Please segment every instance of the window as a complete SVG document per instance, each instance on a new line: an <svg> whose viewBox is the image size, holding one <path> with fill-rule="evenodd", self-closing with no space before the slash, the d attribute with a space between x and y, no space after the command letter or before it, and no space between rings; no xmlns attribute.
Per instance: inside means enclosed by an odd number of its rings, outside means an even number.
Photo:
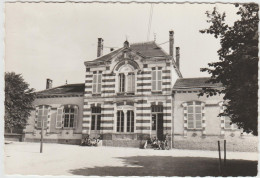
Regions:
<svg viewBox="0 0 260 178"><path fill-rule="evenodd" d="M47 128L47 121L49 110L49 106L45 105L41 105L38 110L35 111L38 112L37 119L37 128L42 128L42 125L44 126L43 128Z"/></svg>
<svg viewBox="0 0 260 178"><path fill-rule="evenodd" d="M122 111L117 111L117 132L124 132L124 112Z"/></svg>
<svg viewBox="0 0 260 178"><path fill-rule="evenodd" d="M152 91L160 91L162 88L162 71L155 68L154 70L153 68L152 75Z"/></svg>
<svg viewBox="0 0 260 178"><path fill-rule="evenodd" d="M188 129L202 129L202 109L203 109L201 105L201 102L193 101L192 102L188 102L187 105L188 105L187 108L187 115Z"/></svg>
<svg viewBox="0 0 260 178"><path fill-rule="evenodd" d="M224 120L225 126L224 125L225 129L238 129L237 125L235 124L231 124L231 118L227 116L224 116Z"/></svg>
<svg viewBox="0 0 260 178"><path fill-rule="evenodd" d="M152 130L156 130L156 124L157 126L156 119L156 115L154 114L152 114Z"/></svg>
<svg viewBox="0 0 260 178"><path fill-rule="evenodd" d="M156 122L160 122L159 121L158 119L160 118L161 120L160 121L162 121L163 113L162 115L163 111L163 105L153 105L151 106L152 116L152 130L156 130L158 129L157 126L158 123Z"/></svg>
<svg viewBox="0 0 260 178"><path fill-rule="evenodd" d="M93 74L93 93L101 93L101 75L103 74L99 73L95 73L97 74Z"/></svg>
<svg viewBox="0 0 260 178"><path fill-rule="evenodd" d="M78 106L74 105L66 105L57 109L56 122L56 128L75 128L77 127L78 111Z"/></svg>
<svg viewBox="0 0 260 178"><path fill-rule="evenodd" d="M92 107L92 111L91 124L91 130L100 130L101 126L101 107Z"/></svg>
<svg viewBox="0 0 260 178"><path fill-rule="evenodd" d="M74 124L74 118L75 120L74 116L75 118L74 113L75 112L74 108L65 108L64 111L64 128L73 128Z"/></svg>
<svg viewBox="0 0 260 178"><path fill-rule="evenodd" d="M128 87L127 92L134 92L135 90L135 77L134 73L129 73L128 76L128 82L127 83Z"/></svg>
<svg viewBox="0 0 260 178"><path fill-rule="evenodd" d="M125 92L125 74L121 73L120 75L119 73L119 92Z"/></svg>
<svg viewBox="0 0 260 178"><path fill-rule="evenodd" d="M134 132L134 112L132 111L127 111L127 132Z"/></svg>

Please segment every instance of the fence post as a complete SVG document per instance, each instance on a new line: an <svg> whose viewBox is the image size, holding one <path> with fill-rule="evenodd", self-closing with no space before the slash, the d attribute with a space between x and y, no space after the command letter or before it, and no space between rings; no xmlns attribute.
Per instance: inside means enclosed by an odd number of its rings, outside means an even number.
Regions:
<svg viewBox="0 0 260 178"><path fill-rule="evenodd" d="M226 172L226 140L224 140L224 175Z"/></svg>
<svg viewBox="0 0 260 178"><path fill-rule="evenodd" d="M222 177L222 169L221 156L220 143L220 141L218 141L218 145L219 159L219 168L220 174Z"/></svg>

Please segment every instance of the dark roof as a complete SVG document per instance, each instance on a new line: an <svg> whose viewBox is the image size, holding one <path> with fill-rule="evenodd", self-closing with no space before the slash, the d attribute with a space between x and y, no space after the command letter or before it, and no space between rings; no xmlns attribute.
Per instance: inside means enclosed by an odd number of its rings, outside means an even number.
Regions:
<svg viewBox="0 0 260 178"><path fill-rule="evenodd" d="M161 47L157 45L153 40L152 42L140 43L131 44L130 46L130 50L131 49L139 53L143 56L148 57L162 57L169 56L168 54L163 51Z"/></svg>
<svg viewBox="0 0 260 178"><path fill-rule="evenodd" d="M111 59L112 56L124 48L120 48L118 49L113 51L109 53L94 60L93 62L99 62L106 61L110 59ZM92 61L87 61L90 62Z"/></svg>
<svg viewBox="0 0 260 178"><path fill-rule="evenodd" d="M129 49L134 51L144 57L167 57L171 58L171 56L166 53L160 46L153 41L149 41L151 42L135 43L131 44L129 48ZM86 61L85 64L93 64L101 62L110 61L114 55L125 49L125 47L123 47L116 50L105 55L95 59L95 60L90 61ZM182 77L182 75L180 71L177 67L175 63L174 61L174 63L175 69L179 76Z"/></svg>
<svg viewBox="0 0 260 178"><path fill-rule="evenodd" d="M84 94L85 83L80 83L78 84L68 84L64 85L49 89L44 90L37 92L36 93L37 97L54 96L58 96L56 97L63 96L80 96Z"/></svg>
<svg viewBox="0 0 260 178"><path fill-rule="evenodd" d="M169 55L163 51L161 47L157 45L154 41L150 41L152 42L137 43L131 44L129 48L129 49L134 51L145 57L163 57L168 56L169 58ZM101 62L109 60L112 56L118 52L123 49L126 49L123 47L112 52L98 58L92 61L86 61L89 62Z"/></svg>
<svg viewBox="0 0 260 178"><path fill-rule="evenodd" d="M217 88L222 87L224 86L220 83L205 83L211 78L207 77L202 77L200 78L181 78L177 79L177 80L174 85L173 88L173 90L178 89L185 89L198 88L202 88L206 87Z"/></svg>

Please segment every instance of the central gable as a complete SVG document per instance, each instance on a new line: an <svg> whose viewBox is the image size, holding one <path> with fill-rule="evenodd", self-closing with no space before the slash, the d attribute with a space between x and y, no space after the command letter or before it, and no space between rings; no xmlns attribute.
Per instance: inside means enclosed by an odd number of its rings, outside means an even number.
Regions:
<svg viewBox="0 0 260 178"><path fill-rule="evenodd" d="M124 49L124 50L120 52L111 59L111 72L114 72L119 71L120 68L122 68L122 66L127 66L133 68L135 70L142 70L142 59L144 58L135 52L129 49Z"/></svg>

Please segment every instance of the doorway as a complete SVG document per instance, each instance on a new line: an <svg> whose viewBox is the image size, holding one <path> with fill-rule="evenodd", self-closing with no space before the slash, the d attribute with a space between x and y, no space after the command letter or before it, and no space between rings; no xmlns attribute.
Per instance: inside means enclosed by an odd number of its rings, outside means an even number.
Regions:
<svg viewBox="0 0 260 178"><path fill-rule="evenodd" d="M154 105L156 106L152 106L152 131L155 131L156 133L156 135L159 140L163 140L163 110L162 112L163 107L161 106Z"/></svg>

